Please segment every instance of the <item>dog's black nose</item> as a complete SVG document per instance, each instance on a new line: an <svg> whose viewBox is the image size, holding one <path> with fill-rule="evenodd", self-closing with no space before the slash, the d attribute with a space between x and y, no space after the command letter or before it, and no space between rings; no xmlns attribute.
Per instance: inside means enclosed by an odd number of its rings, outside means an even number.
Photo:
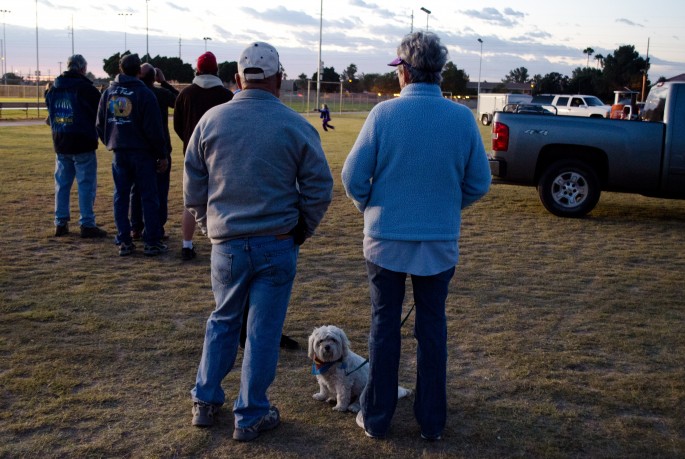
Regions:
<svg viewBox="0 0 685 459"><path fill-rule="evenodd" d="M324 348L325 351L329 351L330 349L330 345L325 345Z"/></svg>

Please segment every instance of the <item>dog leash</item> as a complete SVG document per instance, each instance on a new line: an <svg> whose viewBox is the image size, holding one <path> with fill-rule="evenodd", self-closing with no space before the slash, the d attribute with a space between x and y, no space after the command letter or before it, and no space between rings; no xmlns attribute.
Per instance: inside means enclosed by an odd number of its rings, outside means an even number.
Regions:
<svg viewBox="0 0 685 459"><path fill-rule="evenodd" d="M360 364L357 368L348 372L345 372L345 375L348 376L360 369L365 365L368 364L369 360L365 358L365 361ZM402 321L400 325L400 329L402 327L409 317L415 306L415 304L414 303Z"/></svg>

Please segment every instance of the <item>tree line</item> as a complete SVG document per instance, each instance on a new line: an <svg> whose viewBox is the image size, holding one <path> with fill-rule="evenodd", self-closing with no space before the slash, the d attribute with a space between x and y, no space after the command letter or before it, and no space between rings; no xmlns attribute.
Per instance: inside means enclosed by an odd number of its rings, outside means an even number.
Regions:
<svg viewBox="0 0 685 459"><path fill-rule="evenodd" d="M529 83L533 94L552 93L579 93L595 95L605 101L613 99L613 91L627 88L639 92L645 83L648 88L650 83L646 78L649 67L649 59L642 58L632 45L623 45L607 56L595 54L593 49L589 47L581 51L587 56L586 66L576 68L570 77L554 71L543 76L538 74L531 77L524 66L512 70L501 81L500 85L495 88L493 92L507 92L506 83ZM320 85L323 92L337 92L341 90L355 93L364 92L390 94L399 92L400 88L395 71L384 73L359 73L356 65L352 63L342 73L337 73L334 67L324 67L321 76L322 83L337 83ZM146 55L141 59L161 69L164 73L167 80L182 83L191 83L195 73L191 64L183 62L180 58ZM475 95L476 90L467 88L470 78L468 74L450 61L446 64L442 73L443 79L441 87L444 92L450 92L454 95ZM127 51L121 54L117 53L103 60L103 69L111 79L119 73L118 65L122 56L131 53ZM219 77L225 82L233 84L238 62L233 61L219 63ZM303 72L295 80L295 90L306 90L309 81L316 83L318 75L315 71L309 79ZM23 78L9 73L5 76L8 84L23 84ZM596 67L590 66L590 59L593 54ZM91 73L89 77L95 79Z"/></svg>
<svg viewBox="0 0 685 459"><path fill-rule="evenodd" d="M531 85L533 94L559 93L564 94L578 93L594 95L605 101L613 100L613 91L627 89L640 93L644 85L647 89L651 83L646 76L649 69L649 59L642 58L632 45L623 45L616 49L613 54L608 54L606 57L600 54L595 54L596 67L590 67L590 58L595 51L591 48L585 48L582 52L587 55L586 66L576 68L570 77L553 71L543 76L538 74L530 77L525 67L520 67L511 71L502 81L502 88L506 82L527 83Z"/></svg>

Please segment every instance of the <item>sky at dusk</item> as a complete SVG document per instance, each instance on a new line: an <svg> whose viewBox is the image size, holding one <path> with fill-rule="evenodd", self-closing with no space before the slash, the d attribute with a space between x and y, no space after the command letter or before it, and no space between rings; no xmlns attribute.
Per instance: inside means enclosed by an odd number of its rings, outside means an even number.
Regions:
<svg viewBox="0 0 685 459"><path fill-rule="evenodd" d="M649 56L651 63L649 78L655 82L660 76L671 77L685 72L685 48L681 40L685 21L685 2L672 0L658 2L658 8L642 1L604 2L581 0L570 2L512 1L505 2L459 1L352 0L226 1L152 0L85 1L76 0L0 0L1 19L7 71L26 76L39 68L42 75L57 75L73 50L88 59L90 72L103 77L102 60L126 48L141 55L179 57L194 66L196 58L207 49L215 53L219 61L235 61L244 47L252 41L266 41L278 48L288 78L295 78L303 72L310 78L316 71L322 17L321 49L323 65L341 73L353 62L361 73L385 73L393 70L385 65L395 57L397 44L411 30L429 30L438 34L449 49L451 61L474 81L501 81L513 68L526 67L530 76L555 72L570 76L575 67L599 66L595 54L609 55L622 45L633 45L642 58ZM582 50L593 47L595 55L588 57Z"/></svg>

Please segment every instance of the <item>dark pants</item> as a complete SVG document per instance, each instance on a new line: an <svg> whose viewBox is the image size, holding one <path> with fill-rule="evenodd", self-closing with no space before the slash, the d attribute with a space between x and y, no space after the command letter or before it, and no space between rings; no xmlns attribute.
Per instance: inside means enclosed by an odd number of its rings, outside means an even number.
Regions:
<svg viewBox="0 0 685 459"><path fill-rule="evenodd" d="M168 196L170 184L171 158L169 155L168 159L169 165L165 173L156 173L157 188L159 203L159 219L163 236L165 232L164 227L168 218ZM143 214L141 196L135 183L131 189L130 204L130 223L133 231L143 232L144 228Z"/></svg>
<svg viewBox="0 0 685 459"><path fill-rule="evenodd" d="M114 150L112 168L114 187L114 218L117 229L116 243L131 243L131 224L129 218L129 210L131 189L134 184L138 188L141 197L143 217L146 231L143 239L146 244L155 244L161 240L161 227L159 219L159 201L157 189L156 168L156 160L150 153L144 150L128 150L118 151Z"/></svg>
<svg viewBox="0 0 685 459"><path fill-rule="evenodd" d="M369 341L369 380L361 395L361 404L365 429L374 436L385 436L388 430L397 404L398 375L401 347L401 335L400 331L407 274L388 270L367 261L372 313ZM446 393L447 339L445 306L449 283L456 269L452 268L432 276L421 276L411 275L415 306L415 320L414 335L417 341L417 368L414 413L424 435L430 437L441 435L446 423L447 398Z"/></svg>

